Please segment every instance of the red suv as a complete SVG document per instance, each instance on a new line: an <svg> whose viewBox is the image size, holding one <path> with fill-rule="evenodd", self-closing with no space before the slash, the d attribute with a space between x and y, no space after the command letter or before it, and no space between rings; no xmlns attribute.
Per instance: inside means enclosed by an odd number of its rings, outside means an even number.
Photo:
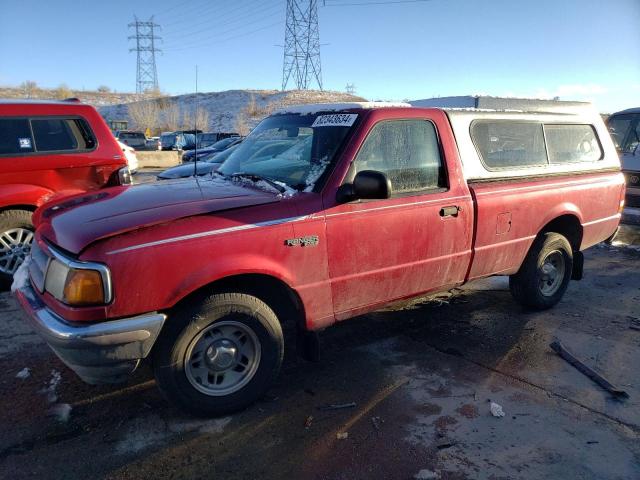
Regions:
<svg viewBox="0 0 640 480"><path fill-rule="evenodd" d="M94 108L74 100L49 102L16 100L0 100L0 288L5 288L10 283L12 275L28 253L33 236L32 212L38 207L53 198L129 182L129 176L126 161L107 125Z"/></svg>

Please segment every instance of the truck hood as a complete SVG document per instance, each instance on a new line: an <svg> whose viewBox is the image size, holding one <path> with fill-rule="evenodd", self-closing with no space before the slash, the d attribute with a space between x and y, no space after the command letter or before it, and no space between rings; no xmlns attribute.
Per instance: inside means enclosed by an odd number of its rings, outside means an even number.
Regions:
<svg viewBox="0 0 640 480"><path fill-rule="evenodd" d="M34 213L34 224L45 238L67 251L78 254L85 248L95 241L126 232L186 217L276 202L280 200L279 194L239 185L216 178L190 178L140 185L116 187L66 198L60 201L46 204Z"/></svg>

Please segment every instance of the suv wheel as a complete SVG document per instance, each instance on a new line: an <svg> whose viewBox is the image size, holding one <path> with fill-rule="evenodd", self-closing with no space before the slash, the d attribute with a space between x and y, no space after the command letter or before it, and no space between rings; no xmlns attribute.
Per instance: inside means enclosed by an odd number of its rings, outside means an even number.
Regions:
<svg viewBox="0 0 640 480"><path fill-rule="evenodd" d="M245 408L262 395L278 374L283 359L284 343L281 326L273 310L259 299L250 295L237 293L212 294L199 304L185 306L170 318L155 346L152 357L154 373L161 390L170 401L189 413L202 416L218 416Z"/></svg>
<svg viewBox="0 0 640 480"><path fill-rule="evenodd" d="M566 238L558 233L549 232L543 234L535 240L518 273L510 277L510 289L514 298L525 307L537 310L547 309L558 303L564 294L571 278L573 266L573 252L571 246Z"/></svg>
<svg viewBox="0 0 640 480"><path fill-rule="evenodd" d="M7 289L11 285L13 275L20 265L28 255L30 251L34 228L31 219L32 212L24 210L8 210L0 213L0 289Z"/></svg>

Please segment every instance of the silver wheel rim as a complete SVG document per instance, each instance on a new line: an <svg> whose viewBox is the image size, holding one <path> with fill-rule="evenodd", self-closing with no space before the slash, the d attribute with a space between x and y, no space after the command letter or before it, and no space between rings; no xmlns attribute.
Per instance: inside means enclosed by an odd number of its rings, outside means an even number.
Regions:
<svg viewBox="0 0 640 480"><path fill-rule="evenodd" d="M231 394L243 388L254 376L259 366L261 355L261 346L256 334L251 328L242 323L234 321L222 321L212 324L197 334L191 342L185 356L185 373L192 386L205 395L214 396L223 396Z"/></svg>
<svg viewBox="0 0 640 480"><path fill-rule="evenodd" d="M543 296L551 296L555 294L563 283L565 272L565 259L563 253L558 250L554 250L545 257L540 268L540 272L539 289Z"/></svg>
<svg viewBox="0 0 640 480"><path fill-rule="evenodd" d="M12 275L29 254L33 237L33 231L25 228L13 228L0 232L0 273Z"/></svg>

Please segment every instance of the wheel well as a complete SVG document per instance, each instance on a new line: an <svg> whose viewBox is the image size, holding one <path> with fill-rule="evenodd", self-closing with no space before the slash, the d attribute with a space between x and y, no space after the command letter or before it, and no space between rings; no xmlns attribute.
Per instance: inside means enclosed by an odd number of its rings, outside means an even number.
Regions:
<svg viewBox="0 0 640 480"><path fill-rule="evenodd" d="M545 225L541 232L541 233L550 232L555 232L565 236L571 245L574 251L579 251L583 235L583 228L578 218L575 215L568 214L558 217Z"/></svg>
<svg viewBox="0 0 640 480"><path fill-rule="evenodd" d="M272 276L261 274L242 274L223 278L202 287L181 300L174 308L188 302L192 302L205 295L225 292L244 293L255 296L271 307L282 324L283 329L292 328L303 332L306 328L304 306L298 294L284 282Z"/></svg>
<svg viewBox="0 0 640 480"><path fill-rule="evenodd" d="M0 213L10 210L24 210L28 211L33 212L37 209L37 207L33 205L10 205L8 206L0 207Z"/></svg>

